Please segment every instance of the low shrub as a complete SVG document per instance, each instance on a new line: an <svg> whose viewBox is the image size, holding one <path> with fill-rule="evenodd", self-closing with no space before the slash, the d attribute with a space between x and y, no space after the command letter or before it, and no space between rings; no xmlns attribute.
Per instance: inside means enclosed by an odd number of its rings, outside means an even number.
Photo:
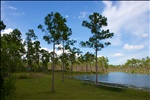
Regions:
<svg viewBox="0 0 150 100"><path fill-rule="evenodd" d="M16 78L21 79L29 79L30 77L31 76L27 73L18 73L17 75L16 73Z"/></svg>
<svg viewBox="0 0 150 100"><path fill-rule="evenodd" d="M1 100L5 100L5 98L9 96L13 96L13 94L14 94L16 89L15 86L15 77L12 75L8 76L6 79L5 77L1 87Z"/></svg>

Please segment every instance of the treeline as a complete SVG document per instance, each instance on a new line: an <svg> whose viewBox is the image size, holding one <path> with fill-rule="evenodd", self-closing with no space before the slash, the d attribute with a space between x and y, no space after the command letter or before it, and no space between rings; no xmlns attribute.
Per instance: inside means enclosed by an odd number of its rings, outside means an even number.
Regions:
<svg viewBox="0 0 150 100"><path fill-rule="evenodd" d="M18 29L14 29L13 31L8 34L3 34L1 37L1 69L2 67L1 73L5 76L10 73L17 72L26 72L33 71L35 72L40 71L47 72L47 71L52 69L52 66L53 52L49 52L48 50L42 49L42 48L39 41L37 36L34 32L34 30L30 29L26 34L26 38L23 42L22 35L22 34ZM95 72L95 55L89 52L82 54L82 52L80 49L73 46L76 41L72 39L72 48L69 44L70 40L65 46L65 50L69 50L66 52L64 52L64 57L62 54L60 55L55 54L55 61L56 65L54 70L57 71L62 71L64 68L64 71L72 71L91 72ZM117 69L121 69L127 72L130 71L136 72L136 70L140 71L140 70L145 72L149 71L150 67L150 58L148 57L141 59L135 59L133 58L129 60L124 64L115 66L116 65L108 65L109 61L107 57L98 57L98 72L106 72L109 70L114 71ZM5 30L6 24L5 26L2 20L1 22L1 30ZM62 49L62 45L59 45L61 46L57 49Z"/></svg>
<svg viewBox="0 0 150 100"><path fill-rule="evenodd" d="M52 12L46 16L45 19L44 25L38 25L38 29L42 29L40 30L46 34L42 37L48 44L52 44L53 46L53 51L51 52L41 48L40 41L38 41L38 38L36 34L33 29L29 29L27 33L26 32L26 37L24 41L23 41L22 37L22 33L17 29L15 29L11 32L8 34L3 34L1 37L1 62L2 74L5 76L10 73L16 72L33 71L41 71L46 72L49 70L55 70L68 71L66 70L75 71L84 71L82 72L89 71L95 71L94 65L95 67L95 62L96 62L96 66L99 67L99 65L104 72L107 67L108 63L108 59L104 57L96 57L98 56L89 52L82 54L82 51L78 48L77 48L73 45L78 41L74 40L71 40L70 37L72 34L71 28L69 28L66 24L66 19L57 12L55 13ZM82 46L87 46L93 48L95 48L94 49L97 55L97 51L101 50L106 44L106 46L110 44L109 42L104 44L100 43L99 42L99 41L112 36L114 34L110 33L109 35L109 30L104 31L104 29L101 34L98 30L93 28L92 33L97 34L97 38L94 34L93 37L89 38L91 40L84 42L83 41L79 44ZM98 20L102 19L103 23L103 24L95 28L101 28L104 23L104 27L105 26L107 25L106 21L107 21L105 17L103 17L97 13L94 13L88 17L95 18L95 16L97 16L96 23L90 23L83 21L83 26L87 27L91 24L91 26L95 27L95 25L94 24L98 23ZM57 54L54 49L62 50L64 52L60 55L57 55ZM5 30L6 26L1 20L1 30ZM99 35L103 34L101 37ZM57 48L55 47L58 46Z"/></svg>
<svg viewBox="0 0 150 100"><path fill-rule="evenodd" d="M109 65L108 70L111 71L120 71L134 73L143 73L150 74L150 57L147 56L147 57L141 59L137 59L133 58L132 59L128 59L125 64L119 65Z"/></svg>
<svg viewBox="0 0 150 100"><path fill-rule="evenodd" d="M13 31L8 34L3 34L1 37L1 66L2 70L1 71L4 76L7 76L7 74L17 72L28 72L32 71L35 72L40 71L47 72L47 71L52 69L53 52L49 52L48 50L42 49L41 44L40 46L40 41L38 41L38 37L37 36L34 32L34 30L30 29L26 34L26 38L23 42L22 35L22 34L18 29L14 29ZM81 52L80 49L72 46L73 47L69 47L68 43L65 48L65 50L69 50L66 52L64 52L64 57L63 54L59 55L58 56L56 52L55 55L55 61L56 65L55 67L55 71L62 71L63 69L63 63L64 65L64 70L67 71L75 71L90 72L94 72L95 70L95 55L89 52L82 54L82 50ZM98 57L98 66L100 67L99 71L107 71L106 69L108 66L108 58L106 58L102 56L103 57ZM3 30L5 29L6 25L5 26L2 20L0 25L4 27ZM60 45L59 49L62 49L62 45ZM72 43L73 45L74 43L75 39Z"/></svg>

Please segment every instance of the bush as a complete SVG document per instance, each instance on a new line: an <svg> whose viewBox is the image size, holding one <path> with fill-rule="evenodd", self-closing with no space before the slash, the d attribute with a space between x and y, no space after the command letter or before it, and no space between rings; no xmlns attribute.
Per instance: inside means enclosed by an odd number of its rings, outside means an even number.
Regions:
<svg viewBox="0 0 150 100"><path fill-rule="evenodd" d="M29 74L27 73L18 73L17 75L16 73L16 78L21 79L28 79L29 78Z"/></svg>
<svg viewBox="0 0 150 100"><path fill-rule="evenodd" d="M4 100L6 97L11 96L15 93L15 88L16 90L15 85L15 77L11 75L6 78L4 78L1 88L1 100Z"/></svg>

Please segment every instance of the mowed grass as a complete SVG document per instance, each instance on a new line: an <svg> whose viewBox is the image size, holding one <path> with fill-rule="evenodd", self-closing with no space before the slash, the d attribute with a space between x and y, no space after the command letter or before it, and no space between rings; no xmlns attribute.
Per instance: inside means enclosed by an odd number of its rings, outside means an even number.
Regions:
<svg viewBox="0 0 150 100"><path fill-rule="evenodd" d="M119 91L113 89L98 87L94 85L87 84L78 80L68 78L69 74L68 73L65 77L65 81L63 82L62 83L61 77L61 73L57 73L59 72L55 73L55 92L52 93L51 90L51 74L42 74L36 73L29 75L32 76L32 77L28 79L17 79L16 82L16 92L14 96L10 98L7 98L7 100L150 100L150 92L138 90L130 89L126 89Z"/></svg>

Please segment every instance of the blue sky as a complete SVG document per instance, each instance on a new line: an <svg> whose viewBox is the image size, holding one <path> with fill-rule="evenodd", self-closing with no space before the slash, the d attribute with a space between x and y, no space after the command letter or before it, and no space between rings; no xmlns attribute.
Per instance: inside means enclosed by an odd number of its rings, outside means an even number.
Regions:
<svg viewBox="0 0 150 100"><path fill-rule="evenodd" d="M28 29L34 29L35 33L38 37L38 40L41 41L41 47L51 51L52 49L52 45L48 45L43 39L44 32L42 34L41 30L37 29L37 26L44 23L44 19L47 14L52 12L58 12L64 17L67 19L67 25L71 28L73 33L71 37L71 39L75 39L78 41L75 46L81 49L84 53L88 51L93 53L95 51L91 48L83 48L79 46L80 41L86 41L91 35L90 30L84 27L82 27L82 21L84 20L88 20L88 16L94 12L97 12L106 17L107 17L108 26L103 28L104 29L109 29L111 33L112 32L114 33L114 37L111 39L106 40L106 41L110 41L112 44L98 52L98 55L108 57L109 61L109 64L115 64L113 65L121 64L125 63L127 59L135 58L140 59L150 55L150 51L149 53L150 48L149 44L150 32L150 2L148 1L56 1L58 2L50 1L52 2L44 1L2 1L1 4L1 21L2 19L7 26L5 30L1 34L8 33L14 29L17 28L22 32L22 38L25 39L25 33L28 32ZM58 54L61 51L57 51Z"/></svg>

